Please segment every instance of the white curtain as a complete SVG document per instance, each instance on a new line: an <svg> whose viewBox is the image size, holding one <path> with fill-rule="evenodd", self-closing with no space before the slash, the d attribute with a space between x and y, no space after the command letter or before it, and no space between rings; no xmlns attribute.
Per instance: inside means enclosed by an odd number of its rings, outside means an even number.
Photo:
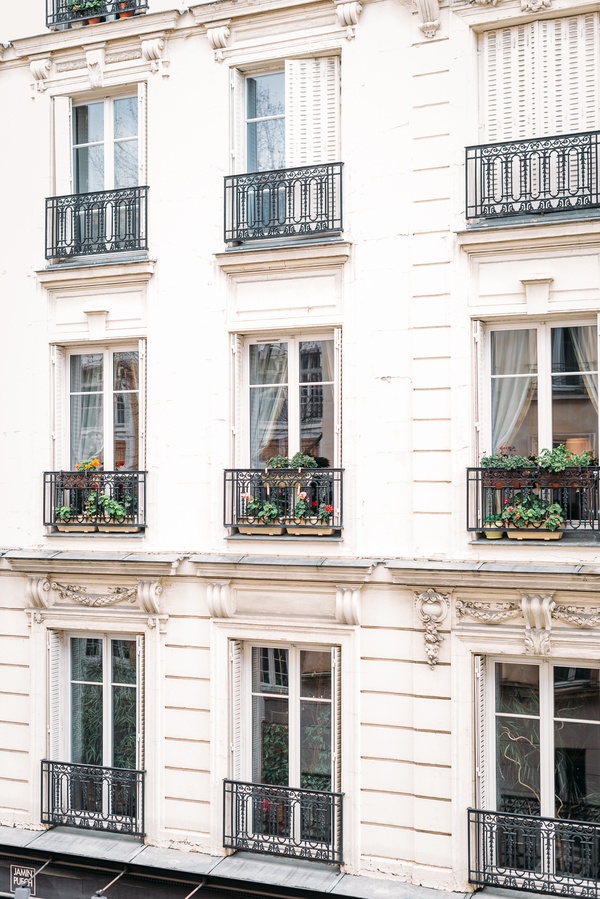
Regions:
<svg viewBox="0 0 600 899"><path fill-rule="evenodd" d="M503 332L493 332L492 338L495 342L494 365L492 383L492 450L497 453L499 446L513 446L524 419L528 412L537 388L537 379L535 375L526 371L533 372L536 356L535 349L536 332L527 328ZM527 455L530 450L529 446L516 449Z"/></svg>
<svg viewBox="0 0 600 899"><path fill-rule="evenodd" d="M581 372L586 390L597 414L598 412L598 378L597 373L588 373L590 369L597 369L597 335L595 326L587 326L583 327L573 327L568 329L576 355L579 371Z"/></svg>

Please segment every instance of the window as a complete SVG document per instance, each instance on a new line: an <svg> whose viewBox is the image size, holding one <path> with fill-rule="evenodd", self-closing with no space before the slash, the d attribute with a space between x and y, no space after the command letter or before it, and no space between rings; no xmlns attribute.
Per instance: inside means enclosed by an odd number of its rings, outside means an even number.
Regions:
<svg viewBox="0 0 600 899"><path fill-rule="evenodd" d="M71 351L68 356L69 430L69 454L71 471L80 460L98 458L105 470L139 470L140 464L140 349L119 348L89 352Z"/></svg>
<svg viewBox="0 0 600 899"><path fill-rule="evenodd" d="M291 457L298 451L318 458L320 467L332 467L338 463L339 409L339 333L328 337L322 336L293 337L278 339L259 339L247 341L245 358L246 371L244 396L247 408L248 434L245 456L249 448L250 466L262 469L269 458L278 455Z"/></svg>
<svg viewBox="0 0 600 899"><path fill-rule="evenodd" d="M545 323L525 328L501 327L491 329L489 337L490 369L491 452L502 446L513 446L516 452L523 455L537 454L543 448L565 443L573 452L580 453L587 449L598 456L598 331L595 323L549 325Z"/></svg>
<svg viewBox="0 0 600 899"><path fill-rule="evenodd" d="M233 153L236 172L256 172L336 161L339 157L339 60L335 57L290 60L285 61L283 70L248 74L235 70L231 73L234 103Z"/></svg>
<svg viewBox="0 0 600 899"><path fill-rule="evenodd" d="M72 135L74 187L75 193L132 187L139 183L138 108L138 95L74 106L72 111L73 131Z"/></svg>

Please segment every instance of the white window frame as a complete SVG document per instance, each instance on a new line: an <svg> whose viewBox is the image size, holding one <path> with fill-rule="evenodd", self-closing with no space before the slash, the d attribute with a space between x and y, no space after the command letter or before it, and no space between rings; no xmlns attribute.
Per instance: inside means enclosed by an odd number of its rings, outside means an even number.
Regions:
<svg viewBox="0 0 600 899"><path fill-rule="evenodd" d="M587 326L596 326L598 339L598 359L600 368L600 316L565 319L546 319L538 321L491 323L484 325L482 330L474 327L475 353L484 375L484 388L476 390L476 402L483 402L483 408L475 409L476 423L481 429L483 436L481 450L485 450L488 454L495 453L498 447L492 445L492 411L491 332L512 330L534 330L537 334L537 360L538 366L537 377L538 399L538 453L544 448L553 448L552 417L551 332L553 328ZM596 431L596 440L600 439L600 419ZM479 378L475 384L479 386Z"/></svg>

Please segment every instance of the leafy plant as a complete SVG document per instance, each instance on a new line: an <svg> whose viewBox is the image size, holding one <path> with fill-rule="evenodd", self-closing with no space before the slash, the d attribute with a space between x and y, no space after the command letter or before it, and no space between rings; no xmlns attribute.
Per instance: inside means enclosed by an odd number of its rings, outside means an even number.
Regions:
<svg viewBox="0 0 600 899"><path fill-rule="evenodd" d="M67 522L71 520L75 513L72 507L67 505L55 507L55 518L60 521Z"/></svg>
<svg viewBox="0 0 600 899"><path fill-rule="evenodd" d="M587 450L580 454L576 454L569 450L565 444L561 444L551 450L544 448L536 458L536 463L539 467L550 471L557 472L563 471L568 467L587 467L593 463L593 459L591 453Z"/></svg>
<svg viewBox="0 0 600 899"><path fill-rule="evenodd" d="M523 495L516 493L512 501L505 500L505 507L501 514L502 521L507 525L517 528L524 528L530 526L534 526L551 531L557 531L565 520L564 511L558 503L551 503L534 494Z"/></svg>
<svg viewBox="0 0 600 899"><path fill-rule="evenodd" d="M502 513L495 513L487 516L484 520L485 524L489 526L495 525L502 528Z"/></svg>
<svg viewBox="0 0 600 899"><path fill-rule="evenodd" d="M97 458L93 458L91 459L87 459L80 462L76 463L75 469L78 471L94 471L101 467L101 461Z"/></svg>
<svg viewBox="0 0 600 899"><path fill-rule="evenodd" d="M283 469L292 467L291 465L291 461L288 457L279 455L270 458L266 464L266 468Z"/></svg>
<svg viewBox="0 0 600 899"><path fill-rule="evenodd" d="M277 504L271 501L258 498L260 497L245 493L240 496L246 503L246 510L248 514L262 522L267 523L273 522L279 519L281 514Z"/></svg>
<svg viewBox="0 0 600 899"><path fill-rule="evenodd" d="M510 470L530 467L535 463L533 457L528 457L515 453L515 448L512 446L500 446L495 454L489 455L483 454L479 465L483 468L490 468Z"/></svg>
<svg viewBox="0 0 600 899"><path fill-rule="evenodd" d="M334 510L333 505L322 503L320 503L317 510L317 520L321 523L328 524L331 516Z"/></svg>
<svg viewBox="0 0 600 899"><path fill-rule="evenodd" d="M291 458L279 455L272 457L266 462L266 467L270 469L301 468L314 468L318 467L317 461L313 456L298 452Z"/></svg>
<svg viewBox="0 0 600 899"><path fill-rule="evenodd" d="M294 518L297 519L307 518L311 510L311 504L307 493L303 491L299 493L299 497L294 507Z"/></svg>

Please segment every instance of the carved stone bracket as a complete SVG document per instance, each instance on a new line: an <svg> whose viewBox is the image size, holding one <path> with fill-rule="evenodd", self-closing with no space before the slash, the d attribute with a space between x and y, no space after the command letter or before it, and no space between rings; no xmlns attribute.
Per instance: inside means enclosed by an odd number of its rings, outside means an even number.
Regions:
<svg viewBox="0 0 600 899"><path fill-rule="evenodd" d="M146 612L151 615L160 613L160 606L159 599L163 589L161 585L158 581L152 581L138 580L137 597L142 608Z"/></svg>
<svg viewBox="0 0 600 899"><path fill-rule="evenodd" d="M462 601L458 600L455 606L458 618L466 617L470 617L488 624L497 624L516 616L521 613L521 607L519 603L505 602L491 603L487 603L472 601Z"/></svg>
<svg viewBox="0 0 600 899"><path fill-rule="evenodd" d="M221 62L224 58L223 50L227 47L227 43L230 37L229 20L224 21L204 24L207 30L207 38L211 47L215 52L215 60Z"/></svg>
<svg viewBox="0 0 600 899"><path fill-rule="evenodd" d="M345 585L337 587L336 592L336 601L335 608L337 621L343 624L357 626L360 622L360 586L349 586Z"/></svg>
<svg viewBox="0 0 600 899"><path fill-rule="evenodd" d="M50 583L46 578L32 576L27 578L26 590L30 603L33 608L39 609L48 608L52 604L50 592Z"/></svg>
<svg viewBox="0 0 600 899"><path fill-rule="evenodd" d="M425 626L424 643L429 666L433 670L438 661L439 649L443 638L439 633L438 629L445 619L449 608L449 595L441 594L431 588L421 593L415 593L415 603L417 614Z"/></svg>
<svg viewBox="0 0 600 899"><path fill-rule="evenodd" d="M91 86L95 88L101 87L103 83L105 60L105 52L104 47L86 51L85 55Z"/></svg>
<svg viewBox="0 0 600 899"><path fill-rule="evenodd" d="M165 42L163 38L152 38L154 39L144 40L141 43L142 55L145 60L150 63L151 72L155 73L159 72L164 78L168 77L169 60L167 60L163 53L165 46Z"/></svg>
<svg viewBox="0 0 600 899"><path fill-rule="evenodd" d="M207 599L210 616L216 618L231 618L234 612L234 596L229 582L212 582L207 585Z"/></svg>
<svg viewBox="0 0 600 899"><path fill-rule="evenodd" d="M526 629L525 636L525 642L526 654L549 655L550 649L551 615L556 604L550 595L537 595L523 595L521 601L521 608L525 622Z"/></svg>
<svg viewBox="0 0 600 899"><path fill-rule="evenodd" d="M52 590L57 592L61 599L75 602L81 605L95 607L100 607L113 605L126 601L130 603L134 603L138 597L138 587L109 587L105 593L88 593L87 587L83 586L69 585L64 585L54 582L51 586Z"/></svg>
<svg viewBox="0 0 600 899"><path fill-rule="evenodd" d="M31 59L30 64L30 70L33 80L32 87L34 91L43 92L46 88L45 82L49 75L51 70L51 58L45 55L44 57Z"/></svg>
<svg viewBox="0 0 600 899"><path fill-rule="evenodd" d="M346 27L346 38L349 40L354 38L356 33L356 27L363 8L361 4L355 0L351 0L351 2L336 2L336 8L337 18L341 27Z"/></svg>
<svg viewBox="0 0 600 899"><path fill-rule="evenodd" d="M440 27L440 10L438 0L415 0L419 16L421 21L418 27L423 33L426 38L430 39L435 36Z"/></svg>

